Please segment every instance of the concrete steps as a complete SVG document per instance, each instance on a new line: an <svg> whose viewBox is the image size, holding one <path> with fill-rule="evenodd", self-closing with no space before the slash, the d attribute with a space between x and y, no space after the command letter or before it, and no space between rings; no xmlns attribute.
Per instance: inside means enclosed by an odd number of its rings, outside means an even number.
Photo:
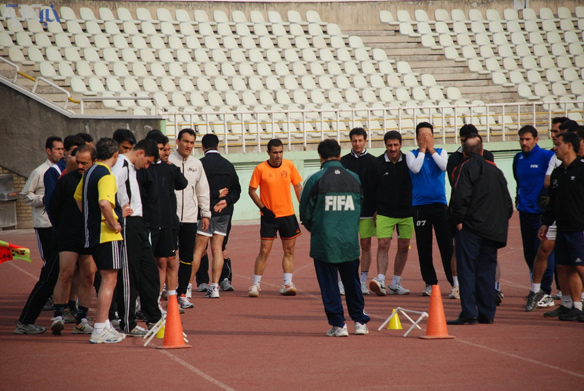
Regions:
<svg viewBox="0 0 584 391"><path fill-rule="evenodd" d="M487 103L520 101L515 87L503 87L494 85L489 75L480 75L469 70L466 62L458 62L446 59L443 50L434 49L423 47L419 37L402 36L399 32L399 28L395 26L380 25L384 30L372 27L368 31L358 30L342 30L347 34L360 36L367 47L384 49L389 58L398 61L407 61L414 72L433 75L437 82L444 87L457 87L461 92L462 96L470 101L475 100L481 100Z"/></svg>

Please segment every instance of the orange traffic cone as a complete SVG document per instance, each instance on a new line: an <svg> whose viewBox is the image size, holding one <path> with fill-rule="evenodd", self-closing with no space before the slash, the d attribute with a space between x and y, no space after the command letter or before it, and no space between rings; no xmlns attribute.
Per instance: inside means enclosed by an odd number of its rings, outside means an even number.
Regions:
<svg viewBox="0 0 584 391"><path fill-rule="evenodd" d="M164 330L164 338L162 347L161 345L156 348L163 349L190 348L193 346L185 344L182 326L178 307L178 303L176 295L168 295L168 303L166 323Z"/></svg>
<svg viewBox="0 0 584 391"><path fill-rule="evenodd" d="M448 335L448 334L444 311L439 285L433 285L431 294L430 305L427 328L425 336L421 336L418 338L427 339L450 339L456 337Z"/></svg>

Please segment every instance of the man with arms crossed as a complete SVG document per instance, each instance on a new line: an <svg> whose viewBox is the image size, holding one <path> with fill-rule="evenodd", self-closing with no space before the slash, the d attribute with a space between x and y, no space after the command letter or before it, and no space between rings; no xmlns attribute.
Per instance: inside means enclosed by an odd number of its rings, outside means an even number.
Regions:
<svg viewBox="0 0 584 391"><path fill-rule="evenodd" d="M199 213L200 208L201 220L201 229L205 232L208 228L211 215L210 208L210 195L208 182L201 161L191 156L194 147L196 136L195 131L191 129L182 129L179 133L177 139L177 151L172 152L168 160L177 166L188 181L187 187L176 191L177 205L177 213L180 223L178 235L179 259L178 288L167 287L168 296L178 295L178 302L181 308L185 309L195 307L186 296L187 289L192 276L192 266Z"/></svg>
<svg viewBox="0 0 584 391"><path fill-rule="evenodd" d="M253 283L249 290L249 297L258 297L261 290L260 283L273 243L277 236L277 232L280 232L284 254L282 260L283 276L284 282L279 293L286 296L293 296L297 294L297 290L292 281L292 277L294 266L294 252L295 240L301 233L295 214L290 191L290 187L292 183L297 198L299 201L302 188L301 183L302 179L293 163L283 158L283 143L278 139L273 139L268 142L267 149L269 159L255 167L249 186L248 193L261 212L261 226L260 230L261 240L260 251L255 261ZM260 196L256 193L260 187Z"/></svg>

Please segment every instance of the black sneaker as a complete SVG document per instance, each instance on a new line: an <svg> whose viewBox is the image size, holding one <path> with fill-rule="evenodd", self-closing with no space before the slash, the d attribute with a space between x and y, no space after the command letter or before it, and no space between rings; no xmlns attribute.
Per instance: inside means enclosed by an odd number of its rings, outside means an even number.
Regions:
<svg viewBox="0 0 584 391"><path fill-rule="evenodd" d="M43 307L43 311L53 311L54 309L53 298L51 295L47 300L47 301Z"/></svg>
<svg viewBox="0 0 584 391"><path fill-rule="evenodd" d="M542 290L540 290L537 292L530 291L528 297L527 295L527 300L525 308L525 311L528 312L534 311L537 307L538 302L542 299L544 294Z"/></svg>
<svg viewBox="0 0 584 391"><path fill-rule="evenodd" d="M567 312L571 310L562 305L551 311L547 312L546 312L542 315L547 318L551 318L558 317L559 315Z"/></svg>
<svg viewBox="0 0 584 391"><path fill-rule="evenodd" d="M147 320L147 319L144 313L140 310L139 310L135 312L135 317L138 321L139 320L146 322Z"/></svg>
<svg viewBox="0 0 584 391"><path fill-rule="evenodd" d="M499 290L495 289L495 293L496 305L499 306L502 302L503 297L504 299L504 294Z"/></svg>
<svg viewBox="0 0 584 391"><path fill-rule="evenodd" d="M562 314L559 315L558 318L563 321L575 321L579 319L579 318L582 314L582 310L576 309L578 308L573 307L566 312Z"/></svg>

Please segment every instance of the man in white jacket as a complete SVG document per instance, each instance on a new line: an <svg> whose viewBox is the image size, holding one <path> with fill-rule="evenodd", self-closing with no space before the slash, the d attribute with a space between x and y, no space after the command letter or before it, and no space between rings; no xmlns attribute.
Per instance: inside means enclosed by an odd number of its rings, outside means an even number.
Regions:
<svg viewBox="0 0 584 391"><path fill-rule="evenodd" d="M46 327L41 327L34 324L45 304L51 295L57 280L59 272L58 254L54 247L53 230L43 202L45 188L43 178L46 171L63 157L64 149L61 137L51 136L46 139L45 150L48 159L42 164L32 171L21 193L22 198L32 207L33 224L39 246L40 255L44 262L39 279L31 292L22 312L14 332L16 334L37 334L46 331Z"/></svg>
<svg viewBox="0 0 584 391"><path fill-rule="evenodd" d="M188 181L188 185L185 189L176 191L177 203L177 213L180 223L178 235L179 259L179 270L178 287L175 292L172 287L167 287L167 296L178 295L178 303L183 308L194 308L193 304L187 299L186 292L191 276L197 225L200 210L203 231L207 230L211 216L210 207L210 192L208 182L201 161L192 156L196 135L193 129L182 129L179 133L177 139L177 150L170 154L169 161L177 166Z"/></svg>

